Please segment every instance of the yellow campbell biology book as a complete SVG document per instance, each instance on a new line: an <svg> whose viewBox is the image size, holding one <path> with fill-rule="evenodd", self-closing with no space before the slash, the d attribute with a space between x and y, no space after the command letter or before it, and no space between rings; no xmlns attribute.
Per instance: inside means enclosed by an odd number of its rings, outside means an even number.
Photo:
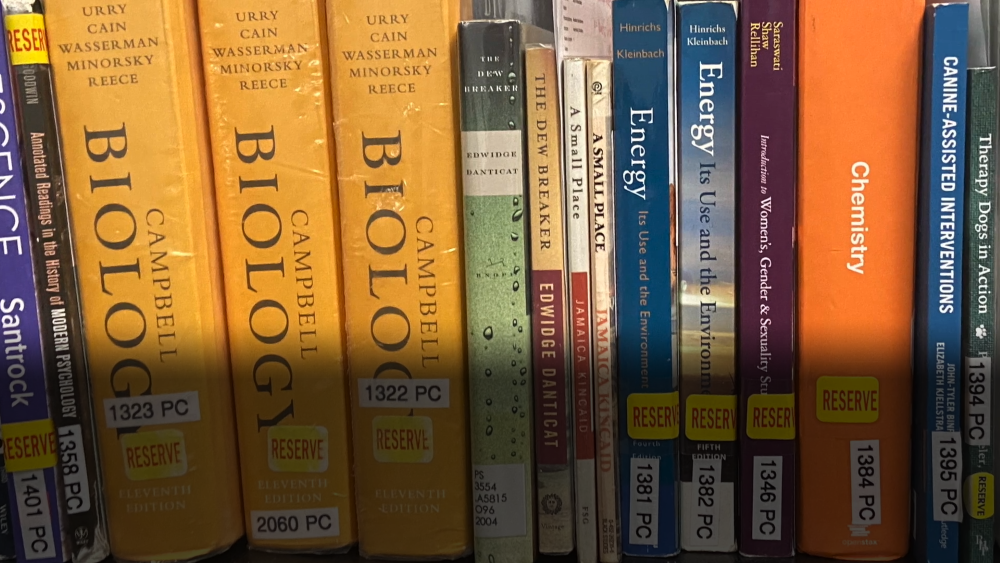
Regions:
<svg viewBox="0 0 1000 563"><path fill-rule="evenodd" d="M247 532L251 547L281 551L334 551L348 548L356 541L344 338L339 221L325 39L323 0L198 0L225 279Z"/></svg>
<svg viewBox="0 0 1000 563"><path fill-rule="evenodd" d="M97 5L89 0L60 0L47 3L51 59L59 104L66 175L76 246L76 258L108 506L112 553L121 561L189 560L225 550L243 535L233 400L214 203L212 173L194 0L146 0Z"/></svg>
<svg viewBox="0 0 1000 563"><path fill-rule="evenodd" d="M327 0L333 85L333 100L343 233L348 347L352 398L360 550L364 555L399 558L455 558L471 552L472 530L468 436L468 398L461 240L456 84L453 72L460 2L435 0Z"/></svg>

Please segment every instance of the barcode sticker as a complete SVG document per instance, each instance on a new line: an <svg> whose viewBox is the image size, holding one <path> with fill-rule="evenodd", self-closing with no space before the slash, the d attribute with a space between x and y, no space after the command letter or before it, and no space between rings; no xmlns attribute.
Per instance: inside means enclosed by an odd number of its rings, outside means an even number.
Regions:
<svg viewBox="0 0 1000 563"><path fill-rule="evenodd" d="M66 509L69 514L77 514L89 511L91 504L88 475L85 460L85 453L82 437L82 429L80 424L57 428L59 447L60 465Z"/></svg>
<svg viewBox="0 0 1000 563"><path fill-rule="evenodd" d="M878 440L850 441L851 461L852 524L862 526L881 524L880 452Z"/></svg>
<svg viewBox="0 0 1000 563"><path fill-rule="evenodd" d="M43 470L28 471L12 473L11 477L14 481L19 526L27 561L56 557L56 538L54 534L52 515L50 511L49 498Z"/></svg>
<svg viewBox="0 0 1000 563"><path fill-rule="evenodd" d="M150 395L109 399L104 399L104 411L107 428L127 428L195 422L200 420L200 407L198 391L168 394Z"/></svg>
<svg viewBox="0 0 1000 563"><path fill-rule="evenodd" d="M962 518L962 492L961 487L962 461L960 448L961 438L959 432L931 432L932 494L934 521L943 522L960 522Z"/></svg>
<svg viewBox="0 0 1000 563"><path fill-rule="evenodd" d="M660 459L656 458L640 458L632 457L630 465L629 494L629 543L636 545L658 545L658 524Z"/></svg>
<svg viewBox="0 0 1000 563"><path fill-rule="evenodd" d="M340 533L339 518L339 509L335 507L324 508L260 511L251 511L252 527L251 531L253 539L264 540L304 539L338 537Z"/></svg>
<svg viewBox="0 0 1000 563"><path fill-rule="evenodd" d="M524 537L528 532L526 518L525 483L525 464L505 464L503 465L477 465L473 467L474 518L475 536L481 538Z"/></svg>
<svg viewBox="0 0 1000 563"><path fill-rule="evenodd" d="M989 446L991 442L991 404L992 400L991 383L991 357L966 357L965 362L964 401L965 419L965 443L972 446Z"/></svg>
<svg viewBox="0 0 1000 563"><path fill-rule="evenodd" d="M360 408L450 408L450 379L358 379L358 395Z"/></svg>
<svg viewBox="0 0 1000 563"><path fill-rule="evenodd" d="M752 539L766 541L781 541L782 507L783 457L779 456L754 456L753 461Z"/></svg>
<svg viewBox="0 0 1000 563"><path fill-rule="evenodd" d="M722 461L718 459L707 459L695 458L693 462L692 484L695 494L694 520L690 524L696 531L688 537L693 546L713 546L717 544L719 532L719 505L722 500L720 492L721 480L721 469Z"/></svg>

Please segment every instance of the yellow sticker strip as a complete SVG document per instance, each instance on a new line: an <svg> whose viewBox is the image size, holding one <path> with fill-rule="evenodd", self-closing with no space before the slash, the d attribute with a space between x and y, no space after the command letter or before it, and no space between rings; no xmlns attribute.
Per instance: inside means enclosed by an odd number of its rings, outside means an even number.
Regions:
<svg viewBox="0 0 1000 563"><path fill-rule="evenodd" d="M433 444L433 423L431 418L419 416L376 416L373 420L373 437L374 457L378 462L387 463L429 463L433 458L434 453Z"/></svg>
<svg viewBox="0 0 1000 563"><path fill-rule="evenodd" d="M321 426L273 426L268 429L267 434L268 463L271 470L277 472L302 472L321 473L326 471L328 467L329 435L327 429Z"/></svg>
<svg viewBox="0 0 1000 563"><path fill-rule="evenodd" d="M48 419L20 423L2 424L2 430L6 470L11 473L16 472L37 470L55 467L57 463L57 445L53 421Z"/></svg>
<svg viewBox="0 0 1000 563"><path fill-rule="evenodd" d="M121 436L121 444L126 474L130 480L139 481L177 477L186 474L188 468L184 436L182 432L177 430L162 430L127 434Z"/></svg>
<svg viewBox="0 0 1000 563"><path fill-rule="evenodd" d="M689 440L702 441L728 442L737 440L738 430L737 407L738 399L737 395L706 395L699 394L688 396L685 403L685 435Z"/></svg>
<svg viewBox="0 0 1000 563"><path fill-rule="evenodd" d="M680 424L679 395L676 391L672 393L642 393L632 394L627 397L627 426L629 438L640 440L664 440L675 439L679 436Z"/></svg>
<svg viewBox="0 0 1000 563"><path fill-rule="evenodd" d="M795 398L793 394L756 394L750 396L747 403L746 422L746 433L749 438L757 440L794 440L796 435L795 426Z"/></svg>
<svg viewBox="0 0 1000 563"><path fill-rule="evenodd" d="M8 15L5 19L9 51L12 65L49 64L49 58L44 16L36 13Z"/></svg>
<svg viewBox="0 0 1000 563"><path fill-rule="evenodd" d="M834 377L827 376L818 378L816 392L816 409L818 421L834 423L873 423L878 420L879 410L879 383L877 378L871 377Z"/></svg>
<svg viewBox="0 0 1000 563"><path fill-rule="evenodd" d="M970 517L981 520L991 518L994 514L994 476L989 473L981 472L967 476L965 483L965 503L966 511Z"/></svg>

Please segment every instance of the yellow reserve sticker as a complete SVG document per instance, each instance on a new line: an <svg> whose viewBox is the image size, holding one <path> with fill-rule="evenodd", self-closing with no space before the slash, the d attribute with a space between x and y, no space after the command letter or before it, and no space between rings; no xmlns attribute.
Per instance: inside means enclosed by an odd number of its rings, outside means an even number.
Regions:
<svg viewBox="0 0 1000 563"><path fill-rule="evenodd" d="M749 438L759 440L795 440L795 398L793 394L756 394L750 396L747 403L746 422L746 431Z"/></svg>
<svg viewBox="0 0 1000 563"><path fill-rule="evenodd" d="M45 27L44 16L36 13L29 14L6 15L5 22L11 61L12 65L49 64L48 48Z"/></svg>
<svg viewBox="0 0 1000 563"><path fill-rule="evenodd" d="M376 416L373 420L373 437L374 457L378 462L387 463L429 463L433 458L433 426L431 418L420 416Z"/></svg>
<svg viewBox="0 0 1000 563"><path fill-rule="evenodd" d="M994 476L989 473L981 472L970 475L966 478L964 490L965 496L964 500L967 514L974 519L988 519L994 515Z"/></svg>
<svg viewBox="0 0 1000 563"><path fill-rule="evenodd" d="M817 382L816 401L817 418L822 422L839 423L873 423L878 420L879 408L879 384L878 379L871 377L835 377L825 376L819 378Z"/></svg>
<svg viewBox="0 0 1000 563"><path fill-rule="evenodd" d="M738 422L736 415L738 397L734 395L709 395L695 394L687 397L685 404L685 435L688 439L698 441L717 441L721 442L736 441Z"/></svg>
<svg viewBox="0 0 1000 563"><path fill-rule="evenodd" d="M6 468L9 473L42 469L55 467L57 463L57 446L53 421L49 419L44 419L29 422L2 424L2 430Z"/></svg>
<svg viewBox="0 0 1000 563"><path fill-rule="evenodd" d="M121 436L121 443L127 476L130 480L139 481L177 477L187 473L187 463L184 436L182 432L177 430L160 430L127 434Z"/></svg>
<svg viewBox="0 0 1000 563"><path fill-rule="evenodd" d="M627 422L628 434L630 438L640 440L664 440L675 439L679 436L680 422L679 397L678 391L671 393L642 393L632 394L627 397Z"/></svg>
<svg viewBox="0 0 1000 563"><path fill-rule="evenodd" d="M267 435L268 463L271 470L277 472L302 472L321 473L326 471L328 467L329 435L327 429L321 426L273 426L268 429Z"/></svg>

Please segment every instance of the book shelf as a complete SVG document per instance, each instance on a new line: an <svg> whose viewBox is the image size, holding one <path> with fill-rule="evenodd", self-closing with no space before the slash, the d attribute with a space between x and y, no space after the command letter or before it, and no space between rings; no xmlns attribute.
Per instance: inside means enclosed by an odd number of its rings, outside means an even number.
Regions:
<svg viewBox="0 0 1000 563"><path fill-rule="evenodd" d="M248 549L245 540L241 540L229 550L205 561L205 563L390 563L385 560L362 558L356 548L346 553L326 555L308 555L269 553ZM667 561L679 563L733 563L752 562L813 563L833 563L838 560L822 558L801 554L789 559L773 558L747 558L734 553L696 553L684 552L678 556L666 559L656 558L624 557L622 563L652 563L656 561ZM556 557L540 555L534 563L577 563L576 555ZM895 561L898 563L916 563L911 554L904 558ZM456 561L456 563L474 563L474 559L471 555Z"/></svg>
<svg viewBox="0 0 1000 563"><path fill-rule="evenodd" d="M244 517L266 524L246 531L256 549L326 549L362 535L369 553L461 553L476 533L476 554L456 563L592 563L622 552L688 563L740 563L736 550L809 563L835 560L792 554L793 548L865 561L875 552L919 563L994 563L994 394L997 225L985 206L996 203L997 67L965 60L970 29L997 28L995 12L978 25L967 1L877 0L147 0L103 6L83 0L44 0L2 0L10 44L0 54L0 119L7 176L0 174L0 259L18 256L0 264L0 369L10 380L0 399L10 503L0 490L0 553L39 563L80 562L101 537L113 537L117 557L138 561L218 550L243 533ZM206 563L389 563L360 553L305 555L252 551L245 537ZM299 517L324 519L322 538L299 533ZM534 556L570 548L581 555Z"/></svg>

